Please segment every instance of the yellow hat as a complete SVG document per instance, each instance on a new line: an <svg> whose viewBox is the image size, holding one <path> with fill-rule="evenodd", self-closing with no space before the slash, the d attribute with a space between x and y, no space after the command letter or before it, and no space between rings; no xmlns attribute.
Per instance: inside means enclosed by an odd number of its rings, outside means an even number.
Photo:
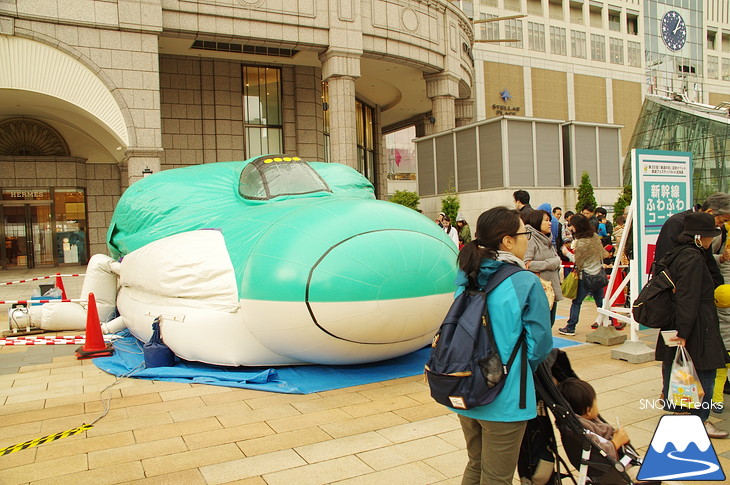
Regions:
<svg viewBox="0 0 730 485"><path fill-rule="evenodd" d="M730 308L730 284L724 284L717 287L714 294L715 302L717 307L722 308Z"/></svg>

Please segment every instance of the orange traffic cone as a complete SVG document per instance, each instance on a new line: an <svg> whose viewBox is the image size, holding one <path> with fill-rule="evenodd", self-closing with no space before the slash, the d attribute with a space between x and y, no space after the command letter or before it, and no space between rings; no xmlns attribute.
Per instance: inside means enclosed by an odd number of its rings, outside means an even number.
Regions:
<svg viewBox="0 0 730 485"><path fill-rule="evenodd" d="M103 338L97 307L93 293L89 293L88 300L86 335L85 344L76 350L76 355L77 359L93 358L110 356L114 354L114 349L111 343L106 343Z"/></svg>
<svg viewBox="0 0 730 485"><path fill-rule="evenodd" d="M55 284L56 287L61 290L62 294L62 299L66 301L67 297L63 282L60 273L56 273L56 277Z"/></svg>

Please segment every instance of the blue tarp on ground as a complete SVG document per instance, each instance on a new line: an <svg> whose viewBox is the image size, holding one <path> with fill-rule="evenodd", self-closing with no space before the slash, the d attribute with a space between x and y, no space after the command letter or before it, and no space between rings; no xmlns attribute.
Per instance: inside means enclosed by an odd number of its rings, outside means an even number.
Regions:
<svg viewBox="0 0 730 485"><path fill-rule="evenodd" d="M134 377L177 382L206 384L292 394L306 394L382 381L421 374L429 355L429 348L424 348L404 356L379 362L356 365L309 365L274 368L250 367L226 367L180 360L172 367L143 368L144 358L142 352L142 343L126 331L119 334L123 337L114 342L116 351L113 356L94 359L95 365L106 372L119 376L130 374ZM560 338L554 337L554 347L565 347L582 343Z"/></svg>

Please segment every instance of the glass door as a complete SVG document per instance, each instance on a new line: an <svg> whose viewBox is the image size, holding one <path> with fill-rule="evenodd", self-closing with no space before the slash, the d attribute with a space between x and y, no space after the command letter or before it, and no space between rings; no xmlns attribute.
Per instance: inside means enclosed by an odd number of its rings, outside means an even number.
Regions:
<svg viewBox="0 0 730 485"><path fill-rule="evenodd" d="M26 206L5 206L3 209L3 214L5 246L5 257L4 266L9 269L12 268L24 268L28 267L28 257L30 253L28 245L28 232L26 222Z"/></svg>
<svg viewBox="0 0 730 485"><path fill-rule="evenodd" d="M55 215L56 258L58 264L87 264L86 211L84 190L79 188L56 188L53 195Z"/></svg>
<svg viewBox="0 0 730 485"><path fill-rule="evenodd" d="M30 227L31 239L33 246L33 261L34 267L43 266L54 266L54 248L52 231L51 210L51 204L45 205L29 205L28 208Z"/></svg>
<svg viewBox="0 0 730 485"><path fill-rule="evenodd" d="M38 205L24 204L22 205L4 205L3 210L3 232L5 241L4 264L5 268L33 268L39 266L50 266L54 265L53 256L53 243L51 229L51 208L50 204Z"/></svg>

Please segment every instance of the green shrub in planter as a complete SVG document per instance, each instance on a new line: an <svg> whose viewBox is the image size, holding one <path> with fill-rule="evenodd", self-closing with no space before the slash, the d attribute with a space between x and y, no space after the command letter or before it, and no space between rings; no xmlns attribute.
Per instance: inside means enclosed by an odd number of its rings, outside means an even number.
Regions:
<svg viewBox="0 0 730 485"><path fill-rule="evenodd" d="M390 201L410 208L414 210L418 211L418 207L420 199L420 196L416 192L404 190L398 190L390 197Z"/></svg>

